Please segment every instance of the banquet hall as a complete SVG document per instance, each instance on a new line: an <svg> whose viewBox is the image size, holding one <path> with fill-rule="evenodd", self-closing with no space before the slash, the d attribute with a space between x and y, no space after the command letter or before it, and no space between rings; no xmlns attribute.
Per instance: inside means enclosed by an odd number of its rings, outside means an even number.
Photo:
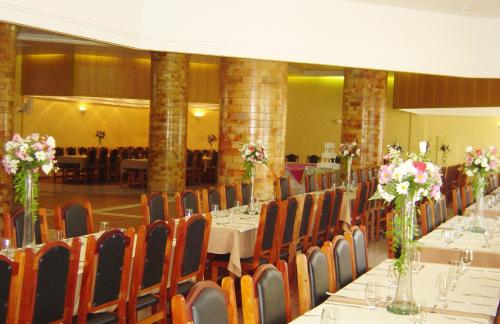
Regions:
<svg viewBox="0 0 500 324"><path fill-rule="evenodd" d="M500 169L497 162L500 139L500 43L492 32L500 27L500 4L495 1L322 0L312 3L293 1L215 2L138 0L77 2L56 0L49 2L0 0L0 179L0 323L227 323L231 324L338 323L500 323Z"/></svg>

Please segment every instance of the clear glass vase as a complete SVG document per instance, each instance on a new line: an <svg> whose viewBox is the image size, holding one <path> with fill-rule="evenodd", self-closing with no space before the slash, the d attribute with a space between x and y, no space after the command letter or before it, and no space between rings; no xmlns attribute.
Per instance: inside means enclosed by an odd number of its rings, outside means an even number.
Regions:
<svg viewBox="0 0 500 324"><path fill-rule="evenodd" d="M256 176L252 175L250 177L250 196L248 209L250 214L254 214L255 212L256 207L254 201L254 187L255 177Z"/></svg>
<svg viewBox="0 0 500 324"><path fill-rule="evenodd" d="M412 242L414 233L415 219L415 206L412 199L407 198L403 206L396 217L398 217L400 221L394 223L394 231L399 236L400 244L400 252L399 261L401 262L400 271L396 270L397 284L395 295L391 304L386 308L389 312L402 315L409 315L416 311L415 301L413 297L412 282L412 263L413 247Z"/></svg>
<svg viewBox="0 0 500 324"><path fill-rule="evenodd" d="M351 180L352 172L352 157L349 156L347 159L347 179L346 190L350 191L351 190L352 190Z"/></svg>
<svg viewBox="0 0 500 324"><path fill-rule="evenodd" d="M472 222L471 231L477 233L485 233L484 210L484 190L486 183L484 177L479 177L473 181L475 181L475 188L474 192L476 201L474 214L472 218Z"/></svg>
<svg viewBox="0 0 500 324"><path fill-rule="evenodd" d="M26 194L24 202L23 236L22 245L23 248L28 247L32 247L36 244L35 239L34 226L35 214L36 212L33 207L33 203L35 198L34 193L35 177L31 171L27 171L25 178L25 190Z"/></svg>

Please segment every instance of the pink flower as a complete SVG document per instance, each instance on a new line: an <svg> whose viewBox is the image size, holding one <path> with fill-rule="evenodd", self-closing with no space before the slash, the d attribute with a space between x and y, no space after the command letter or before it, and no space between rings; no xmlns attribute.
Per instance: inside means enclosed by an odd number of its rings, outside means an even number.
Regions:
<svg viewBox="0 0 500 324"><path fill-rule="evenodd" d="M417 183L423 184L427 182L428 176L426 172L418 172L415 176L414 182Z"/></svg>
<svg viewBox="0 0 500 324"><path fill-rule="evenodd" d="M496 162L495 160L491 160L489 164L489 165L491 169L495 169L496 167Z"/></svg>
<svg viewBox="0 0 500 324"><path fill-rule="evenodd" d="M27 154L24 153L20 151L19 151L15 153L16 157L19 158L19 159L24 161L27 160L27 156L28 158Z"/></svg>
<svg viewBox="0 0 500 324"><path fill-rule="evenodd" d="M382 165L379 172L379 183L384 184L388 183L391 179L392 175L392 169L387 165Z"/></svg>
<svg viewBox="0 0 500 324"><path fill-rule="evenodd" d="M419 162L414 162L413 165L419 172L425 172L426 168L426 164L424 162L418 161Z"/></svg>
<svg viewBox="0 0 500 324"><path fill-rule="evenodd" d="M479 157L483 154L481 149L477 149L476 152L476 156Z"/></svg>
<svg viewBox="0 0 500 324"><path fill-rule="evenodd" d="M13 136L13 139L12 140L17 143L20 144L22 144L24 142L21 136L17 133L16 132Z"/></svg>
<svg viewBox="0 0 500 324"><path fill-rule="evenodd" d="M469 155L466 157L466 165L470 166L471 164L472 166L473 161L473 157Z"/></svg>
<svg viewBox="0 0 500 324"><path fill-rule="evenodd" d="M440 196L441 195L440 190L440 186L438 185L433 185L431 191L430 196L434 199L438 199Z"/></svg>
<svg viewBox="0 0 500 324"><path fill-rule="evenodd" d="M40 151L42 151L44 147L43 146L40 142L37 142L32 145L32 146L35 150Z"/></svg>

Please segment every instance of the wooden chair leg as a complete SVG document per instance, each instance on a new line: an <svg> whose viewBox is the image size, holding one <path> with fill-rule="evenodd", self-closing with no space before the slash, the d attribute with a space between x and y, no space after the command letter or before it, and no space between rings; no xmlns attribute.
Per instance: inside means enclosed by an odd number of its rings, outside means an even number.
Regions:
<svg viewBox="0 0 500 324"><path fill-rule="evenodd" d="M211 265L211 280L215 282L218 282L218 267L213 265Z"/></svg>

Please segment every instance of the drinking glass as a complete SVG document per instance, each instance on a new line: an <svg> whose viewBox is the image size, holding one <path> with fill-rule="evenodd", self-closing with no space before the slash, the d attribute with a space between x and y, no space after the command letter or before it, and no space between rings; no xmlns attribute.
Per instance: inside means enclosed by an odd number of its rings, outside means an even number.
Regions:
<svg viewBox="0 0 500 324"><path fill-rule="evenodd" d="M485 243L482 247L486 248L490 248L491 246L490 242L494 237L494 228L489 227L491 226L486 226L485 230L483 234L484 235Z"/></svg>
<svg viewBox="0 0 500 324"><path fill-rule="evenodd" d="M189 209L185 209L185 217L189 217L193 215L193 209L187 208Z"/></svg>
<svg viewBox="0 0 500 324"><path fill-rule="evenodd" d="M426 307L426 303L423 301L415 301L415 311L410 314L411 318L413 324L424 324L427 316Z"/></svg>
<svg viewBox="0 0 500 324"><path fill-rule="evenodd" d="M8 238L2 238L1 241L1 245L0 249L1 253L2 254L10 258L12 253L12 243L10 239Z"/></svg>
<svg viewBox="0 0 500 324"><path fill-rule="evenodd" d="M321 324L333 324L337 323L337 319L339 318L339 312L337 308L333 307L324 307L322 311L321 320Z"/></svg>
<svg viewBox="0 0 500 324"><path fill-rule="evenodd" d="M238 213L240 212L240 208L241 206L240 201L236 200L235 202L235 206L234 209L235 207L235 212Z"/></svg>
<svg viewBox="0 0 500 324"><path fill-rule="evenodd" d="M460 266L460 262L455 260L450 260L449 263L449 267L448 276L450 280L451 288L451 290L455 289L458 283L458 280L460 276L461 272Z"/></svg>
<svg viewBox="0 0 500 324"><path fill-rule="evenodd" d="M412 272L414 273L418 273L420 270L422 266L421 260L420 253L419 251L413 251L412 255L413 259L412 266Z"/></svg>
<svg viewBox="0 0 500 324"><path fill-rule="evenodd" d="M447 308L447 295L450 289L450 281L447 273L442 273L437 276L436 285L436 289L437 287L439 301L443 303L443 308Z"/></svg>
<svg viewBox="0 0 500 324"><path fill-rule="evenodd" d="M99 225L99 231L102 232L107 231L109 228L109 222L105 221L101 221Z"/></svg>
<svg viewBox="0 0 500 324"><path fill-rule="evenodd" d="M396 269L393 264L390 264L387 273L387 278L389 282L389 285L390 291L388 296L386 296L386 301L389 302L393 300L396 288L397 288L397 278Z"/></svg>
<svg viewBox="0 0 500 324"><path fill-rule="evenodd" d="M380 289L378 283L373 282L369 282L366 284L365 293L365 299L368 305L369 310L374 311L375 311L377 303L381 301L382 299L381 295L380 294Z"/></svg>
<svg viewBox="0 0 500 324"><path fill-rule="evenodd" d="M494 203L494 199L491 195L489 198L488 196L488 208L492 209L491 208L493 207Z"/></svg>
<svg viewBox="0 0 500 324"><path fill-rule="evenodd" d="M447 246L453 242L453 231L447 229L443 229L441 233L441 238L444 244Z"/></svg>
<svg viewBox="0 0 500 324"><path fill-rule="evenodd" d="M48 231L49 240L52 241L59 241L64 239L63 233L64 232L60 230L50 229Z"/></svg>
<svg viewBox="0 0 500 324"><path fill-rule="evenodd" d="M462 267L463 272L467 271L468 269L472 263L473 259L473 250L471 249L462 249L460 252L460 260Z"/></svg>

